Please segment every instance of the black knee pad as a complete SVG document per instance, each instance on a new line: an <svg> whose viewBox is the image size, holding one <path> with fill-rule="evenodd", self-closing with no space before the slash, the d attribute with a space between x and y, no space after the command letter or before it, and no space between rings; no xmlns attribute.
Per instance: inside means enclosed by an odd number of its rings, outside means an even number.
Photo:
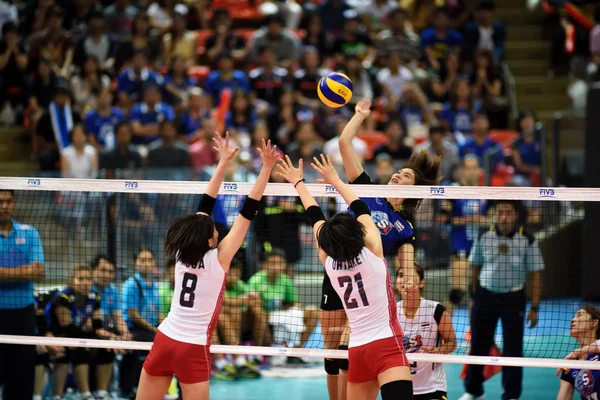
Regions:
<svg viewBox="0 0 600 400"><path fill-rule="evenodd" d="M465 295L464 291L460 289L452 289L449 294L449 298L450 302L454 305L460 305L462 302Z"/></svg>
<svg viewBox="0 0 600 400"><path fill-rule="evenodd" d="M349 361L346 357L346 359L336 359L337 364L340 370L347 371L348 371L349 367ZM337 347L340 350L348 350L348 346L341 345Z"/></svg>
<svg viewBox="0 0 600 400"><path fill-rule="evenodd" d="M380 388L382 400L391 400L400 399L413 400L413 386L412 381L408 380L400 380L386 383Z"/></svg>
<svg viewBox="0 0 600 400"><path fill-rule="evenodd" d="M325 370L328 375L332 375L335 376L339 375L339 368L337 363L336 360L332 359L327 359L326 357L324 364Z"/></svg>

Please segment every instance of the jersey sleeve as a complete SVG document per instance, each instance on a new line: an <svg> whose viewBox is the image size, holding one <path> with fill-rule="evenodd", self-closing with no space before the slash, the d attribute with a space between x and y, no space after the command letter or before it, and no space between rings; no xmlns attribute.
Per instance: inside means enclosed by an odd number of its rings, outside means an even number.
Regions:
<svg viewBox="0 0 600 400"><path fill-rule="evenodd" d="M96 311L100 309L101 307L101 298L100 294L96 293L95 294L95 302L94 306L93 311Z"/></svg>
<svg viewBox="0 0 600 400"><path fill-rule="evenodd" d="M58 296L52 301L52 307L54 310L58 307L64 307L69 308L71 307L71 303L68 297L68 295L64 294L62 294Z"/></svg>
<svg viewBox="0 0 600 400"><path fill-rule="evenodd" d="M574 381L573 377L569 374L568 374L564 371L563 371L560 378L561 380L566 382L572 385L574 385Z"/></svg>
<svg viewBox="0 0 600 400"><path fill-rule="evenodd" d="M538 272L544 270L544 263L539 246L538 241L534 239L532 243L528 246L526 254L526 263L528 272Z"/></svg>
<svg viewBox="0 0 600 400"><path fill-rule="evenodd" d="M443 314L446 310L444 306L442 304L438 303L436 306L434 313L434 319L438 325L439 326L441 319Z"/></svg>
<svg viewBox="0 0 600 400"><path fill-rule="evenodd" d="M364 170L354 181L348 183L353 184L374 184L370 177L369 176Z"/></svg>
<svg viewBox="0 0 600 400"><path fill-rule="evenodd" d="M36 261L40 263L40 264L44 264L44 252L38 230L32 227L30 230L30 250L27 257L29 264Z"/></svg>
<svg viewBox="0 0 600 400"><path fill-rule="evenodd" d="M139 297L139 291L132 277L124 284L122 291L122 302L123 308L126 312L129 309L137 309L139 313L139 311L141 308L141 300Z"/></svg>
<svg viewBox="0 0 600 400"><path fill-rule="evenodd" d="M470 264L474 265L479 266L483 265L483 249L482 242L483 236L481 236L474 242L473 247L468 260Z"/></svg>

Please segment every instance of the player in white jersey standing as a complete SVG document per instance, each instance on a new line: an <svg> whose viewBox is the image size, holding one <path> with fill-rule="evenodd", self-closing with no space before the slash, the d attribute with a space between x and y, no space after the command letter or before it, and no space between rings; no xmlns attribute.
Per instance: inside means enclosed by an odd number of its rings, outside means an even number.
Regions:
<svg viewBox="0 0 600 400"><path fill-rule="evenodd" d="M397 305L399 318L404 334L404 347L407 353L417 353L448 354L456 349L456 337L450 315L440 303L422 298L421 293L425 283L423 268L415 263L415 268L409 270L405 273L404 268L400 269L396 281L396 287L401 294L402 300ZM443 364L419 361L410 364L413 383L414 400L447 400L447 385Z"/></svg>
<svg viewBox="0 0 600 400"><path fill-rule="evenodd" d="M232 260L243 242L251 221L257 213L260 201L277 158L276 147L271 147L271 143L262 142L262 149L257 149L262 158L263 166L256 182L229 233L218 244L218 233L210 216L228 163L239 149L230 149L228 132L224 144L217 132L213 140L215 147L220 156L220 161L201 200L196 214L179 217L170 223L165 240L165 254L176 258L175 277L175 288L170 312L158 329L152 348L145 362L138 387L137 400L160 400L166 394L173 376L178 377L184 399L204 400L209 398L209 382L211 369L210 348L213 333L217 323L225 289L225 278Z"/></svg>
<svg viewBox="0 0 600 400"><path fill-rule="evenodd" d="M299 167L295 168L288 157L281 161L279 174L295 186L306 210L306 214L313 227L320 259L337 293L342 300L350 324L348 386L348 400L375 400L380 389L383 400L409 400L413 398L411 375L403 345L403 336L397 314L393 288L378 229L372 220L369 208L350 188L341 181L329 157L321 156L321 160L314 158L313 168L323 176L318 182L331 184L343 197L356 217L348 213L338 213L326 221L322 211L304 184L302 159L299 163Z"/></svg>

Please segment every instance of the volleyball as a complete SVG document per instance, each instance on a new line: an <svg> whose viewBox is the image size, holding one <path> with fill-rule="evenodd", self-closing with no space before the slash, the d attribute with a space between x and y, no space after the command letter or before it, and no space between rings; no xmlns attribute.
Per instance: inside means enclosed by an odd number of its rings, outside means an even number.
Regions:
<svg viewBox="0 0 600 400"><path fill-rule="evenodd" d="M318 95L321 101L326 105L333 108L338 108L348 103L348 101L352 98L353 86L352 82L347 75L337 72L333 72L321 78L317 88Z"/></svg>

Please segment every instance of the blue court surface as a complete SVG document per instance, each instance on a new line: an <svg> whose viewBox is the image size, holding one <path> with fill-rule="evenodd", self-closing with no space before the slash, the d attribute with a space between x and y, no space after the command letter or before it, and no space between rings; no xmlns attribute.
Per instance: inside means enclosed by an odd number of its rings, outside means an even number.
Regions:
<svg viewBox="0 0 600 400"><path fill-rule="evenodd" d="M322 365L318 365L310 374L306 370L306 375L319 375L311 378L290 378L266 377L256 380L244 380L233 382L213 381L211 385L211 400L255 400L262 399L309 400L328 399L325 376ZM579 300L563 299L543 302L540 310L538 327L531 329L525 328L525 356L543 358L561 358L577 347L576 343L568 334L569 321L582 304ZM525 368L524 375L522 400L555 399L558 392L559 378L554 376L555 368ZM464 392L463 382L460 376L463 365L449 364L445 366L448 384L448 396L450 400L459 398ZM463 309L456 312L453 319L459 345L456 353L465 354L467 345L464 339L465 331L468 326L468 313ZM501 374L498 374L485 383L487 399L500 399L502 395ZM309 343L320 343L320 332L318 328ZM500 342L501 329L497 329L497 342Z"/></svg>

